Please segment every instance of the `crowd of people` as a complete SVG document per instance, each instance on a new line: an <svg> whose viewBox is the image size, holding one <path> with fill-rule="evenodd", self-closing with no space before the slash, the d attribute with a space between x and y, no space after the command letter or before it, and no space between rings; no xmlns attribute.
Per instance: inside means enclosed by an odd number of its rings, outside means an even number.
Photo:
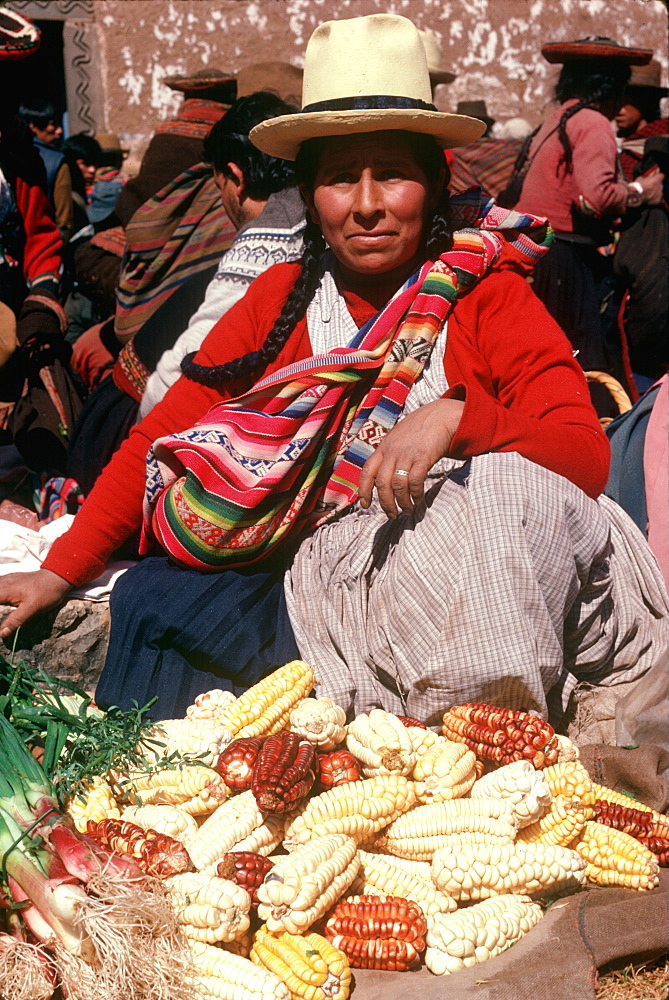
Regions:
<svg viewBox="0 0 669 1000"><path fill-rule="evenodd" d="M298 657L316 665L320 695L332 697L352 715L378 707L435 723L450 704L475 700L537 712L560 724L575 688L633 684L667 655L667 477L654 474L667 463L667 118L660 115L660 68L651 51L601 37L545 44L542 57L562 66L553 101L536 129L518 118L497 129L482 99L460 102L453 114L436 109L434 87L452 82L435 36L397 15L380 14L321 24L306 47L304 71L280 62L250 65L233 76L211 68L166 81L184 97L176 117L157 127L135 177L125 177L121 144L113 134L63 136L58 110L45 99L21 99L0 113L0 462L7 517L17 516L21 484L40 482L38 517L76 514L37 571L0 576L0 603L15 605L0 627L1 638L95 579L120 555L135 561L111 590L111 637L95 700L102 706L152 703L155 718L179 717L197 694L216 686L240 693L280 664ZM40 34L24 16L0 7L0 74L8 80L14 58L31 58ZM609 476L611 444L622 475Z"/></svg>

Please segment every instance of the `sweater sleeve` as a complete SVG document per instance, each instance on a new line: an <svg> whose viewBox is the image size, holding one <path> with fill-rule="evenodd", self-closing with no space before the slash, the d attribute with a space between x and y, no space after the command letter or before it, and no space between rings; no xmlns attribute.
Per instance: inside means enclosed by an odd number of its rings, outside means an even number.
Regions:
<svg viewBox="0 0 669 1000"><path fill-rule="evenodd" d="M53 218L52 209L45 193L38 184L31 183L20 176L16 178L16 196L17 206L22 218L26 237L24 256L24 275L30 287L38 291L38 286L50 288L57 293L60 279L63 245L60 235Z"/></svg>
<svg viewBox="0 0 669 1000"><path fill-rule="evenodd" d="M573 181L576 198L580 197L600 215L615 216L625 212L628 192L627 184L617 179L617 150L615 137L607 119L598 112L585 109L569 120L567 128L573 151Z"/></svg>
<svg viewBox="0 0 669 1000"><path fill-rule="evenodd" d="M471 293L457 303L450 318L445 359L446 373L450 388L446 395L465 396L464 410L450 450L452 457L464 459L492 451L513 451L571 480L593 498L602 492L608 475L609 446L590 401L586 380L572 354L568 340L522 277L509 272L489 274Z"/></svg>
<svg viewBox="0 0 669 1000"><path fill-rule="evenodd" d="M42 565L76 587L100 575L113 552L140 528L145 484L145 464L148 448L158 437L188 429L220 399L232 398L248 390L255 379L249 377L228 382L222 391L205 387L181 376L161 402L137 425L106 467L76 517L70 529L56 540ZM200 364L209 366L223 364L260 346L274 323L297 272L295 265L281 264L257 278L247 295L216 324L204 341L195 359ZM276 360L276 366L287 363L284 351ZM297 328L292 339L301 344ZM287 343L285 351L294 351L294 347Z"/></svg>

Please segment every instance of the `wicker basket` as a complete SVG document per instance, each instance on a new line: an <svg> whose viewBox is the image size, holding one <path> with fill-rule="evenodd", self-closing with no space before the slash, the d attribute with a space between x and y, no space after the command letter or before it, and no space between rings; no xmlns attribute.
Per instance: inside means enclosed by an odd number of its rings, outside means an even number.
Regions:
<svg viewBox="0 0 669 1000"><path fill-rule="evenodd" d="M628 394L618 380L606 373L598 371L589 371L584 373L588 382L598 382L606 387L617 406L620 414L627 412L632 408L632 402ZM601 417L600 420L601 427L606 427L615 418L609 417Z"/></svg>

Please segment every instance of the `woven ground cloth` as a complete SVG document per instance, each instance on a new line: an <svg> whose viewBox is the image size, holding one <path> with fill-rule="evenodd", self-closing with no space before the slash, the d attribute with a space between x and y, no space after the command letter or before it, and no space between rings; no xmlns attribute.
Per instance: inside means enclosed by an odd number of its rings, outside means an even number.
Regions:
<svg viewBox="0 0 669 1000"><path fill-rule="evenodd" d="M637 892L626 889L593 887L553 903L539 923L520 941L498 957L449 976L434 976L425 969L400 974L355 970L354 1000L496 1000L596 1000L597 969L611 962L639 962L659 957L669 950L669 871L662 868L660 886L651 892ZM666 751L658 747L646 746L630 751L615 747L583 747L581 757L594 779L601 782L603 776L610 787L634 792L639 800L663 809L667 802L666 784L658 776L666 767Z"/></svg>
<svg viewBox="0 0 669 1000"><path fill-rule="evenodd" d="M319 528L301 543L285 581L287 608L301 657L316 666L317 694L334 699L351 717L377 707L439 726L444 711L452 705L472 701L536 711L558 725L578 682L606 687L642 678L667 643L667 594L656 560L641 533L624 511L605 496L594 502L566 479L513 453L482 455L428 489L426 509L389 521L376 501L367 511L358 508Z"/></svg>

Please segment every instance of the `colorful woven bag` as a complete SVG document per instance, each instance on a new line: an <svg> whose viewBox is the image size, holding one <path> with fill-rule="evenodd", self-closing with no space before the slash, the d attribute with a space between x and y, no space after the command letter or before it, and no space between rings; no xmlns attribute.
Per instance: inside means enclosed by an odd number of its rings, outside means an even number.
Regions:
<svg viewBox="0 0 669 1000"><path fill-rule="evenodd" d="M155 540L180 565L210 572L257 562L356 501L361 468L401 413L409 391L422 372L437 335L457 296L471 288L486 272L501 252L501 236L490 231L466 229L454 233L454 247L434 263L428 262L348 346L291 365L261 380L249 393L216 405L189 430L159 439L149 451L141 551L148 552ZM535 220L496 210L500 221L513 218L531 226ZM537 255L537 244L529 240L527 256Z"/></svg>

